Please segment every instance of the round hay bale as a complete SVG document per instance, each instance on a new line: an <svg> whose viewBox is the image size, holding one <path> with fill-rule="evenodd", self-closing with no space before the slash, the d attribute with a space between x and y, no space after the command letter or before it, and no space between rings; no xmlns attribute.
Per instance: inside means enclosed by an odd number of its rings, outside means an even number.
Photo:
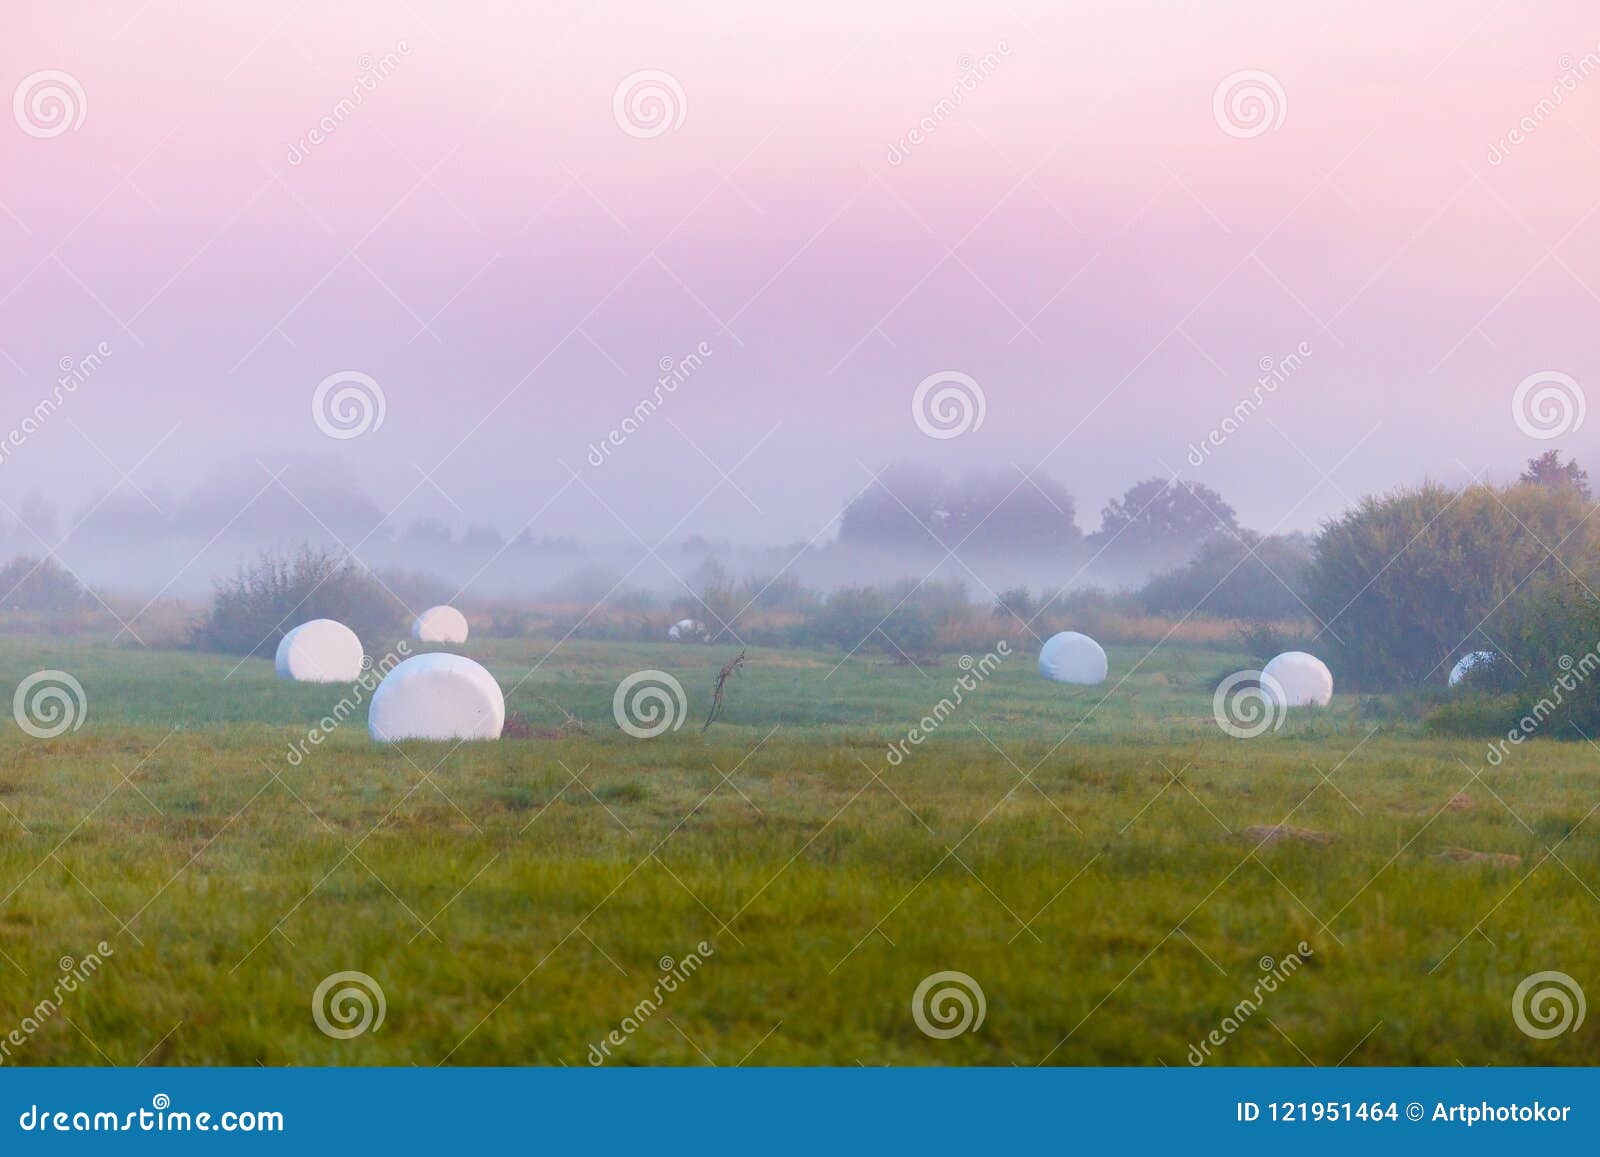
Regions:
<svg viewBox="0 0 1600 1157"><path fill-rule="evenodd" d="M417 616L412 629L413 638L420 642L453 645L464 644L468 638L469 628L465 616L455 608L447 605L439 605L428 609Z"/></svg>
<svg viewBox="0 0 1600 1157"><path fill-rule="evenodd" d="M276 674L282 679L303 682L353 682L363 674L364 648L354 632L343 624L330 619L315 619L297 626L284 635L277 648L275 659Z"/></svg>
<svg viewBox="0 0 1600 1157"><path fill-rule="evenodd" d="M1481 665L1492 665L1496 659L1496 653L1491 651L1475 651L1462 656L1454 666L1449 674L1448 681L1449 686L1456 686L1473 670Z"/></svg>
<svg viewBox="0 0 1600 1157"><path fill-rule="evenodd" d="M1275 680L1284 697L1284 706L1325 706L1330 702L1333 691L1333 678L1328 668L1320 659L1306 652L1292 651L1278 654L1263 668L1264 682L1269 686L1268 679Z"/></svg>
<svg viewBox="0 0 1600 1157"><path fill-rule="evenodd" d="M369 733L376 742L392 742L408 739L447 740L499 740L505 723L504 695L494 677L481 665L466 657L442 652L415 656L395 666L373 694L369 715Z"/></svg>
<svg viewBox="0 0 1600 1157"><path fill-rule="evenodd" d="M704 638L707 633L705 624L697 620L686 618L675 623L668 629L668 639L674 641L690 641Z"/></svg>
<svg viewBox="0 0 1600 1157"><path fill-rule="evenodd" d="M1039 667L1041 675L1048 680L1070 684L1091 685L1102 683L1107 676L1108 662L1104 650L1091 638L1079 632L1067 631L1055 634L1044 643L1039 654Z"/></svg>

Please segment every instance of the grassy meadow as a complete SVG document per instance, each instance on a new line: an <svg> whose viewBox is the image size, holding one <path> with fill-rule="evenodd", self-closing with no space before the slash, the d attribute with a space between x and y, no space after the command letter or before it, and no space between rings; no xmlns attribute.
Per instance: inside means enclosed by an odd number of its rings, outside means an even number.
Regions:
<svg viewBox="0 0 1600 1157"><path fill-rule="evenodd" d="M1031 646L1012 655L896 766L886 754L965 674L955 655L918 667L823 652L753 648L717 725L700 730L717 669L737 648L489 639L463 648L496 674L527 734L490 744L370 744L364 706L296 764L287 754L350 688L280 684L265 661L13 638L0 643L0 688L47 667L71 671L88 695L85 725L56 739L33 739L7 720L0 751L0 1038L51 993L63 961L109 945L102 966L4 1057L4 1064L578 1065L650 995L663 969L708 945L701 967L610 1049L607 1064L1182 1064L1256 987L1265 963L1309 946L1306 962L1210 1049L1206 1064L1595 1064L1600 1040L1592 1030L1536 1040L1514 1023L1511 994L1526 975L1558 969L1600 994L1598 751L1585 741L1538 737L1491 767L1482 740L1436 738L1383 699L1342 695L1255 740L1228 738L1212 719L1212 691L1246 656L1191 646L1112 648L1106 685L1075 690L1040 680ZM622 677L645 667L671 671L689 695L685 725L654 740L631 739L613 721L611 696ZM311 1016L317 984L340 970L370 974L385 994L383 1025L350 1040L326 1036ZM941 970L972 976L987 1002L982 1024L947 1040L925 1035L911 1013L918 983Z"/></svg>

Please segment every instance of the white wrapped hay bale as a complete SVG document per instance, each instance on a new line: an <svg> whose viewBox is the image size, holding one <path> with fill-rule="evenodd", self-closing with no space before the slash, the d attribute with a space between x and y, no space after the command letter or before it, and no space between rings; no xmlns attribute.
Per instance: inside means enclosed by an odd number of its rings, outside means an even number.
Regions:
<svg viewBox="0 0 1600 1157"><path fill-rule="evenodd" d="M1102 683L1107 676L1108 664L1105 652L1093 639L1079 632L1065 631L1054 635L1046 641L1040 651L1039 662L1040 673L1045 679L1069 684L1092 685Z"/></svg>
<svg viewBox="0 0 1600 1157"><path fill-rule="evenodd" d="M275 664L278 678L302 682L353 682L362 675L364 654L362 644L354 632L343 624L330 619L315 619L293 628L282 638L276 651Z"/></svg>
<svg viewBox="0 0 1600 1157"><path fill-rule="evenodd" d="M1330 702L1333 691L1333 679L1328 667L1318 658L1306 652L1293 651L1280 654L1272 659L1263 670L1263 675L1276 682L1284 697L1284 706L1325 706Z"/></svg>
<svg viewBox="0 0 1600 1157"><path fill-rule="evenodd" d="M1492 665L1496 659L1496 653L1491 651L1476 651L1465 655L1454 665L1447 680L1450 686L1456 686L1473 670L1478 667Z"/></svg>
<svg viewBox="0 0 1600 1157"><path fill-rule="evenodd" d="M445 653L432 653L412 657L394 667L373 694L369 715L369 733L374 741L391 742L408 739L447 740L499 740L505 721L504 695L494 677L481 665L466 657Z"/></svg>
<svg viewBox="0 0 1600 1157"><path fill-rule="evenodd" d="M675 623L668 629L668 639L674 641L693 641L703 639L707 633L705 624L697 620L686 618Z"/></svg>
<svg viewBox="0 0 1600 1157"><path fill-rule="evenodd" d="M452 606L439 605L422 612L414 622L412 630L413 638L420 642L453 645L464 644L468 637L468 624L464 615Z"/></svg>

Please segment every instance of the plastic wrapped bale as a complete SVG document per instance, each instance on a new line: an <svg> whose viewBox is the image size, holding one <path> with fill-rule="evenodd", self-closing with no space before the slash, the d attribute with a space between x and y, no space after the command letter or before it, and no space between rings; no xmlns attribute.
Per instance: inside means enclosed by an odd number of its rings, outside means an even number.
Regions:
<svg viewBox="0 0 1600 1157"><path fill-rule="evenodd" d="M1048 680L1069 684L1092 685L1102 683L1107 676L1108 664L1105 652L1093 639L1079 632L1068 631L1055 634L1045 642L1040 652L1039 665L1041 675Z"/></svg>
<svg viewBox="0 0 1600 1157"><path fill-rule="evenodd" d="M692 641L704 638L706 634L706 627L702 622L692 619L683 619L673 624L668 631L668 638L673 641Z"/></svg>
<svg viewBox="0 0 1600 1157"><path fill-rule="evenodd" d="M1306 652L1292 651L1276 655L1263 670L1264 675L1276 681L1284 696L1284 706L1325 706L1330 702L1333 691L1333 678L1328 668L1320 659Z"/></svg>
<svg viewBox="0 0 1600 1157"><path fill-rule="evenodd" d="M494 677L481 665L465 657L444 652L414 656L395 666L379 685L372 698L369 714L369 733L376 742L392 742L409 739L442 740L499 740L505 723L504 695Z"/></svg>
<svg viewBox="0 0 1600 1157"><path fill-rule="evenodd" d="M1456 686L1475 669L1481 666L1486 667L1493 664L1496 659L1496 653L1491 651L1476 651L1465 655L1454 665L1447 680L1450 686Z"/></svg>
<svg viewBox="0 0 1600 1157"><path fill-rule="evenodd" d="M362 675L364 656L362 643L353 631L342 623L329 619L315 619L293 628L281 640L276 651L275 664L278 678L302 682L353 682Z"/></svg>
<svg viewBox="0 0 1600 1157"><path fill-rule="evenodd" d="M464 644L468 638L469 628L465 616L455 608L447 605L439 605L424 611L414 621L412 631L413 638L420 642L453 645Z"/></svg>

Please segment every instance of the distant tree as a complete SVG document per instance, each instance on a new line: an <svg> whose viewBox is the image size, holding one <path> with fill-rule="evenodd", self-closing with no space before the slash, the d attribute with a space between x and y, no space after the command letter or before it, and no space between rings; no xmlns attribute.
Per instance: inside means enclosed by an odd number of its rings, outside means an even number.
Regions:
<svg viewBox="0 0 1600 1157"><path fill-rule="evenodd" d="M1074 519L1075 501L1062 485L1047 478L1020 472L974 473L953 484L945 482L934 472L917 467L897 466L885 471L876 481L847 505L841 519L840 542L850 544L899 547L967 544L968 548L1019 550L1057 547L1074 543L1083 537Z"/></svg>
<svg viewBox="0 0 1600 1157"><path fill-rule="evenodd" d="M452 532L439 518L417 518L408 526L400 537L400 541L407 546L434 549L448 549L452 544Z"/></svg>
<svg viewBox="0 0 1600 1157"><path fill-rule="evenodd" d="M1020 471L970 475L945 490L939 532L950 547L962 542L973 548L1036 549L1073 545L1083 537L1075 521L1075 501L1062 485L1048 478L1026 474Z"/></svg>
<svg viewBox="0 0 1600 1157"><path fill-rule="evenodd" d="M684 616L705 622L712 642L722 638L725 632L737 632L736 619L745 600L739 598L732 578L724 566L714 558L707 558L691 574L686 581L695 594L675 602L675 609Z"/></svg>
<svg viewBox="0 0 1600 1157"><path fill-rule="evenodd" d="M1306 617L1304 571L1311 557L1311 542L1303 535L1262 537L1249 530L1232 534L1221 534L1207 541L1185 565L1153 575L1135 595L1141 606L1160 614L1202 614L1243 619L1276 620Z"/></svg>
<svg viewBox="0 0 1600 1157"><path fill-rule="evenodd" d="M1037 611L1037 604L1028 588L1019 586L1002 590L996 598L992 614L998 618L1013 617L1024 622L1029 622Z"/></svg>
<svg viewBox="0 0 1600 1157"><path fill-rule="evenodd" d="M72 574L53 559L23 556L0 569L0 611L50 612L86 609L93 599Z"/></svg>
<svg viewBox="0 0 1600 1157"><path fill-rule="evenodd" d="M505 546L504 538L494 526L482 524L474 524L465 531L462 541L463 548L474 551L485 552L497 552Z"/></svg>
<svg viewBox="0 0 1600 1157"><path fill-rule="evenodd" d="M912 466L898 465L886 469L866 489L846 505L841 517L839 539L841 543L879 547L936 546L939 540L938 528L949 516L942 506L942 483L936 472Z"/></svg>
<svg viewBox="0 0 1600 1157"><path fill-rule="evenodd" d="M1555 489L1570 489L1587 500L1591 495L1587 472L1580 467L1574 458L1562 464L1558 450L1551 449L1536 457L1529 459L1527 467L1520 477L1519 482Z"/></svg>
<svg viewBox="0 0 1600 1157"><path fill-rule="evenodd" d="M1216 491L1202 483L1156 477L1139 482L1130 488L1121 499L1112 500L1103 510L1099 537L1108 541L1115 537L1120 545L1132 547L1195 547L1218 534L1235 534L1238 530L1236 512Z"/></svg>
<svg viewBox="0 0 1600 1157"><path fill-rule="evenodd" d="M56 507L35 490L27 494L22 501L18 516L18 537L25 541L36 542L40 541L53 542L57 534L59 521Z"/></svg>

